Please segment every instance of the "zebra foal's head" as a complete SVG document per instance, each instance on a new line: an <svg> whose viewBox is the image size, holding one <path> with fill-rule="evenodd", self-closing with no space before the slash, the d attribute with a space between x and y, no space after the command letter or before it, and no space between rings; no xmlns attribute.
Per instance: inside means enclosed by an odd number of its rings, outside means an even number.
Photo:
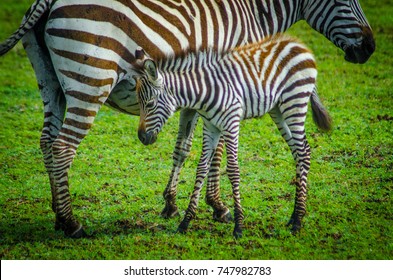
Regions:
<svg viewBox="0 0 393 280"><path fill-rule="evenodd" d="M373 53L375 49L375 43L371 28L362 10L358 0L308 0L304 2L303 11L303 15L306 21L316 30L322 33L338 47L342 49L345 53L345 59L352 63L365 63Z"/></svg>
<svg viewBox="0 0 393 280"><path fill-rule="evenodd" d="M162 77L158 70L157 65L153 60L146 56L142 49L138 49L135 54L138 64L137 70L138 74L134 76L136 83L136 91L140 109L140 119L138 131L138 139L145 145L153 144L157 140L157 135L161 130L163 126L168 119L176 110L174 98L169 92L163 81Z"/></svg>

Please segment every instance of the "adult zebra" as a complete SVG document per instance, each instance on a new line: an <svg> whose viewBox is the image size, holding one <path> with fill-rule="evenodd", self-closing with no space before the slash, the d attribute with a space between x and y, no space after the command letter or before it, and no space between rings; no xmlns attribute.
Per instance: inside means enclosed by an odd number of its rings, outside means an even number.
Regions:
<svg viewBox="0 0 393 280"><path fill-rule="evenodd" d="M316 92L316 79L317 73L315 59L309 50L297 41L285 36L276 36L254 44L236 48L223 53L210 50L198 53L188 52L182 57L163 59L156 64L153 60L145 57L142 50L138 51L141 62L141 74L136 76L136 89L140 106L140 121L138 135L141 141L146 145L154 143L165 122L178 108L191 108L200 114L204 122L202 155L198 164L194 190L184 218L179 227L180 232L185 232L195 215L201 188L220 138L224 138L227 152L227 171L233 190L235 213L235 222L234 237L241 237L243 214L240 202L240 175L237 157L240 120L259 117L267 113L271 116L289 147L296 162L296 187L295 206L290 221L293 234L300 230L302 219L306 211L307 177L310 167L310 150L305 133L305 122L308 102L311 95L314 118L320 127L330 129L330 117L320 102Z"/></svg>
<svg viewBox="0 0 393 280"><path fill-rule="evenodd" d="M27 13L20 27L0 48L0 55L6 53L23 37L23 44L34 69L44 104L45 117L40 146L43 152L45 165L49 175L53 199L52 207L56 215L56 228L63 229L67 236L78 237L85 235L81 225L72 214L67 175L78 146L89 130L100 107L104 103L128 114L139 115L139 110L132 78L135 59L133 51L138 45L144 48L153 59L159 59L168 55L181 53L185 49L197 50L212 47L223 49L258 40L267 35L285 30L298 21L304 19L314 28L331 40L334 44L345 51L347 60L356 63L364 63L374 51L374 42L371 30L357 0L340 0L301 0L282 1L272 0L229 0L225 1L207 0L160 1L150 0L36 0ZM186 110L181 113L179 133L174 154L174 167L165 192L166 206L162 214L168 218L178 212L175 200L178 177L181 167L190 149L193 132L197 118L196 111ZM211 171L207 199L214 209L215 218L226 220L228 210L218 198L217 169ZM216 163L221 158L219 148Z"/></svg>

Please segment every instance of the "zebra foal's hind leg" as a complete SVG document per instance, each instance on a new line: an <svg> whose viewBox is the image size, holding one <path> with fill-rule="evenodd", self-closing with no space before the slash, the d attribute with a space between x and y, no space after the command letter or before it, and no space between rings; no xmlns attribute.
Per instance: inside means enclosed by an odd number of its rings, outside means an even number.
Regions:
<svg viewBox="0 0 393 280"><path fill-rule="evenodd" d="M291 111L287 111L283 114L278 106L269 112L269 113L289 147L296 163L296 190L294 210L288 223L288 226L291 226L291 232L295 234L300 231L303 217L305 216L306 212L307 184L307 177L310 167L310 148L306 139L304 123L306 118L307 106L300 112L297 112L298 116L294 119L291 115Z"/></svg>
<svg viewBox="0 0 393 280"><path fill-rule="evenodd" d="M221 200L220 195L220 169L221 161L223 153L224 145L224 139L225 138L221 137L214 155L209 171L208 175L208 179L206 193L206 200L207 204L213 208L213 219L217 221L227 223L232 221L232 216L228 208L224 204Z"/></svg>
<svg viewBox="0 0 393 280"><path fill-rule="evenodd" d="M236 239L242 237L242 233L244 216L243 211L241 206L240 195L240 173L238 161L238 149L239 127L239 120L233 119L231 123L232 126L230 131L225 131L224 134L226 146L227 156L227 174L232 186L232 190L234 202L234 211L235 225L233 235Z"/></svg>
<svg viewBox="0 0 393 280"><path fill-rule="evenodd" d="M306 213L307 186L307 176L310 169L310 148L305 135L304 137L298 139L298 144L296 148L296 156L294 156L296 161L296 190L294 210L288 223L289 226L291 226L291 233L295 234L300 231L301 227L302 220Z"/></svg>

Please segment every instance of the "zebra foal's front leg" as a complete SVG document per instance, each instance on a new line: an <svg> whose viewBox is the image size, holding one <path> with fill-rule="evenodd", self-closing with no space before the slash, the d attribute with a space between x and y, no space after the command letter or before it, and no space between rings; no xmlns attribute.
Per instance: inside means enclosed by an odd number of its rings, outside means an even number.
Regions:
<svg viewBox="0 0 393 280"><path fill-rule="evenodd" d="M186 159L190 153L194 132L198 119L198 115L195 110L185 109L180 112L179 130L175 148L173 155L173 166L169 180L163 194L165 201L165 207L161 213L164 218L170 218L179 215L176 203L177 188L179 179L179 175ZM229 222L232 218L228 208L223 203L220 198L220 192L219 183L220 173L219 175L224 139L222 137L217 148L211 167L208 174L208 181L206 193L206 201L213 209L213 218L218 221L223 222Z"/></svg>
<svg viewBox="0 0 393 280"><path fill-rule="evenodd" d="M178 228L178 232L183 233L187 231L190 221L195 217L200 195L204 180L206 177L211 164L212 158L218 144L220 137L220 132L214 128L210 128L213 130L209 130L204 124L203 133L203 143L202 152L197 168L196 178L193 192L191 196L189 205L187 209L184 217Z"/></svg>
<svg viewBox="0 0 393 280"><path fill-rule="evenodd" d="M190 152L192 143L193 135L198 119L198 115L196 110L185 109L180 112L179 128L177 140L173 154L173 165L170 177L166 187L164 191L163 196L165 200L165 207L161 213L164 218L170 218L179 215L178 210L176 203L177 188L179 177L180 172L183 166L185 160L188 156Z"/></svg>

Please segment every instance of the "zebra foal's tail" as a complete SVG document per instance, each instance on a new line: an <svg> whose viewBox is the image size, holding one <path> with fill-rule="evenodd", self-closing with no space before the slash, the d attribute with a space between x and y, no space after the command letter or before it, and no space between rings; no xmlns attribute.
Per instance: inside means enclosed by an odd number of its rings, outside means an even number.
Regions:
<svg viewBox="0 0 393 280"><path fill-rule="evenodd" d="M317 93L317 89L315 86L314 89L311 95L311 103L312 113L313 119L315 123L321 130L326 131L326 132L331 130L332 128L332 120L328 112L324 106L323 105Z"/></svg>
<svg viewBox="0 0 393 280"><path fill-rule="evenodd" d="M18 29L4 42L0 44L0 57L6 53L15 46L18 42L28 31L32 29L46 11L50 9L51 4L54 0L36 0L32 5L25 15Z"/></svg>

